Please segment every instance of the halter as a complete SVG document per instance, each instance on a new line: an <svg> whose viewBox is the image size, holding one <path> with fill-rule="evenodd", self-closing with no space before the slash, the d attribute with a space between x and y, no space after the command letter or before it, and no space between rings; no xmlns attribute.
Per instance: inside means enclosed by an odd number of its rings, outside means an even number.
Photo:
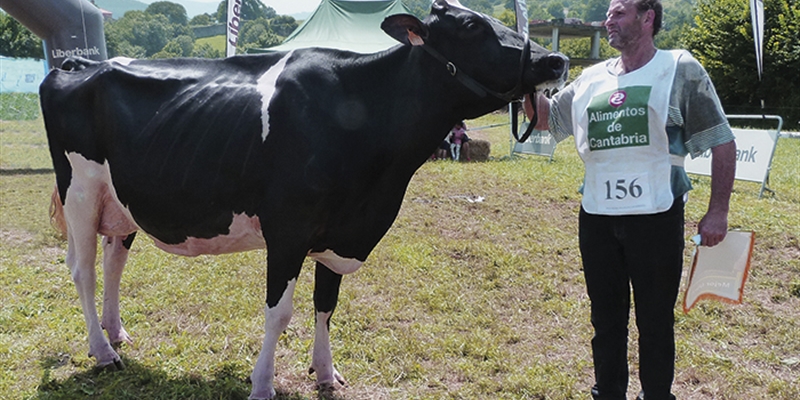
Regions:
<svg viewBox="0 0 800 400"><path fill-rule="evenodd" d="M521 54L519 64L519 78L515 87L508 91L503 93L497 92L488 88L468 75L459 71L455 64L447 59L436 50L426 44L421 45L424 50L440 62L445 65L450 75L454 77L463 85L482 98L491 95L507 103L512 103L512 133L518 142L524 142L530 135L534 126L538 120L538 115L534 104L534 114L528 128L521 138L518 134L517 127L519 105L521 100L522 83L526 62L530 57L530 41L526 39Z"/></svg>

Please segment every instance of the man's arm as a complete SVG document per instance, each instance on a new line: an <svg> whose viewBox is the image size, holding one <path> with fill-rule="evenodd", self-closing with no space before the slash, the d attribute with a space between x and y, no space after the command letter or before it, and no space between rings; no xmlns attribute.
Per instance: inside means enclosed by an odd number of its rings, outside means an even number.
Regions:
<svg viewBox="0 0 800 400"><path fill-rule="evenodd" d="M735 177L736 161L736 146L734 140L712 148L711 187L711 193L707 212L698 225L698 232L701 236L701 246L714 246L720 243L726 236L728 227L727 218L729 207L729 202Z"/></svg>

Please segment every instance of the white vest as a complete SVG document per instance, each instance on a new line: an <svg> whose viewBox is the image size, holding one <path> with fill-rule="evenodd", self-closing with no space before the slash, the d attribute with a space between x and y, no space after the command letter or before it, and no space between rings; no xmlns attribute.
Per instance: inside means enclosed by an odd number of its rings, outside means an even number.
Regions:
<svg viewBox="0 0 800 400"><path fill-rule="evenodd" d="M576 88L572 111L574 135L578 152L585 164L585 177L582 204L587 213L610 215L650 214L669 210L674 200L670 183L672 162L679 166L683 161L670 156L668 138L666 131L670 94L677 64L681 51L658 51L644 67L618 77L604 64L585 70L580 87Z"/></svg>

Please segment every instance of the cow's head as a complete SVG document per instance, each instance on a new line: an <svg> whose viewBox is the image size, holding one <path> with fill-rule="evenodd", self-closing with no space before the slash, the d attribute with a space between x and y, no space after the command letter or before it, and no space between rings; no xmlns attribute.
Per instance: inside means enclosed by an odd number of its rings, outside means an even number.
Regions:
<svg viewBox="0 0 800 400"><path fill-rule="evenodd" d="M403 14L393 15L385 19L381 27L388 34L405 45L418 46L425 50L466 87L479 96L494 96L506 102L520 98L525 94L547 88L564 86L568 71L568 58L558 53L554 53L534 43L530 42L495 19L470 10L459 4L457 0L435 0L430 14L423 22L411 15Z"/></svg>

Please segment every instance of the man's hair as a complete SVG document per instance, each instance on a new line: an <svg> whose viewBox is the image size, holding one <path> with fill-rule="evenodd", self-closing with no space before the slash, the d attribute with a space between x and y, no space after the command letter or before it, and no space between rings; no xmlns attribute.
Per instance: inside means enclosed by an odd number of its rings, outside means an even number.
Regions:
<svg viewBox="0 0 800 400"><path fill-rule="evenodd" d="M653 31L652 35L655 36L660 30L662 26L663 8L660 0L639 0L635 2L638 14L641 14L649 10L653 10L654 12Z"/></svg>

